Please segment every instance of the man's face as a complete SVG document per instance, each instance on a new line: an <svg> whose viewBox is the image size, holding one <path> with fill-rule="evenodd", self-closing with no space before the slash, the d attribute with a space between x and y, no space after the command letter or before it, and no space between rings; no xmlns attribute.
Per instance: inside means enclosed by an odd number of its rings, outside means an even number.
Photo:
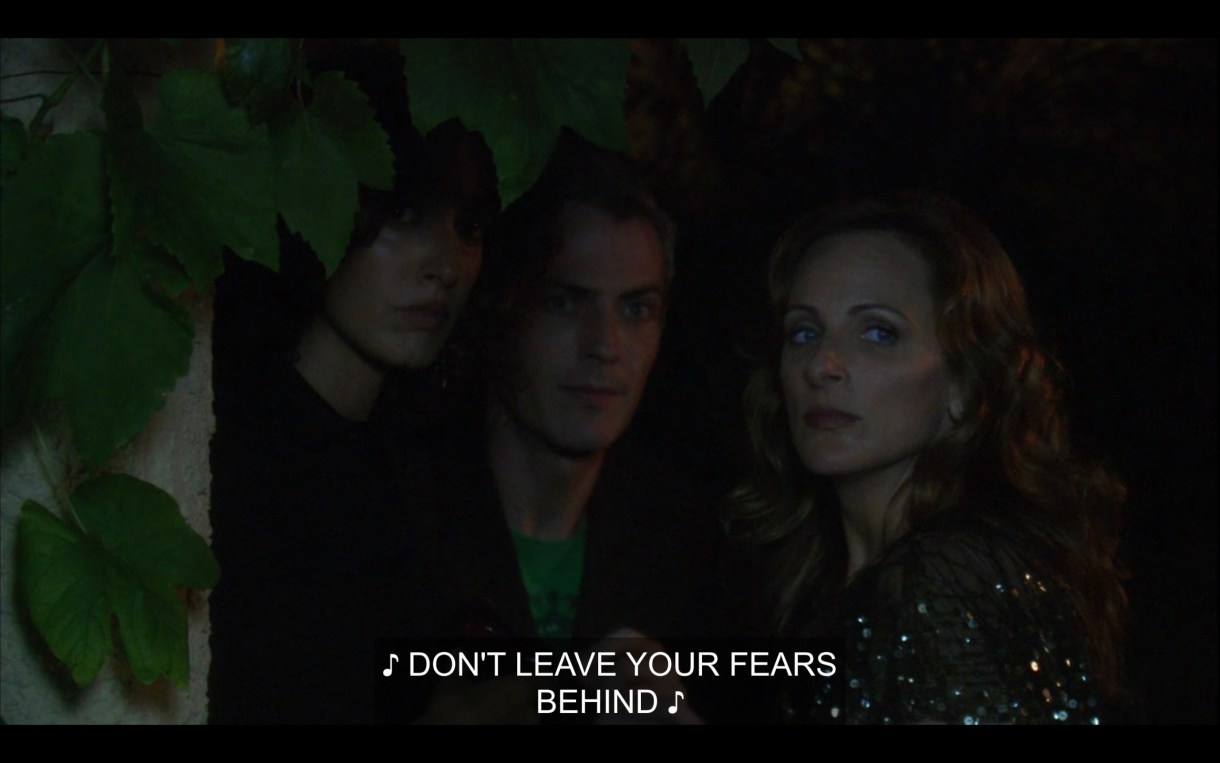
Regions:
<svg viewBox="0 0 1220 763"><path fill-rule="evenodd" d="M633 417L659 349L665 305L665 255L656 228L642 216L617 220L607 213L583 204L570 204L559 221L561 244L535 293L509 364L516 374L505 402L514 424L555 450L576 455L592 454L610 447L624 432Z"/></svg>

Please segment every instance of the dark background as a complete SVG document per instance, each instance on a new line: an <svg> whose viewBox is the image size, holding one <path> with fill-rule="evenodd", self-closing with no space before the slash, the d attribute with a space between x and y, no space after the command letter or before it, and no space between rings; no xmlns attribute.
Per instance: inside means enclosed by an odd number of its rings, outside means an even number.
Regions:
<svg viewBox="0 0 1220 763"><path fill-rule="evenodd" d="M710 484L727 489L742 471L740 397L750 366L745 351L766 314L762 266L774 240L798 215L831 198L919 187L945 192L974 208L1002 240L1025 282L1042 339L1069 371L1073 430L1084 451L1103 458L1126 482L1129 492L1122 556L1129 571L1130 625L1127 678L1134 697L1133 719L1154 723L1217 722L1217 343L1217 41L1211 40L808 40L798 63L761 40L752 41L750 58L705 112L688 63L677 41L636 41L627 103L632 154L641 159L680 226L678 268L663 354L634 435L672 440L676 457Z"/></svg>

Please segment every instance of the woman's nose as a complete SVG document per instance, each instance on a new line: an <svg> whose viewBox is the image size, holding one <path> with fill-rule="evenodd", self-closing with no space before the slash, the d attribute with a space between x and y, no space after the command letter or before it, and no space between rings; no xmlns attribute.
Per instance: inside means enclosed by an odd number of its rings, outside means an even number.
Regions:
<svg viewBox="0 0 1220 763"><path fill-rule="evenodd" d="M819 386L844 380L848 376L839 351L829 343L823 342L806 364L805 369L806 380L812 385Z"/></svg>
<svg viewBox="0 0 1220 763"><path fill-rule="evenodd" d="M428 232L427 243L428 252L422 263L423 277L445 289L451 288L457 283L464 244L449 225L432 227Z"/></svg>

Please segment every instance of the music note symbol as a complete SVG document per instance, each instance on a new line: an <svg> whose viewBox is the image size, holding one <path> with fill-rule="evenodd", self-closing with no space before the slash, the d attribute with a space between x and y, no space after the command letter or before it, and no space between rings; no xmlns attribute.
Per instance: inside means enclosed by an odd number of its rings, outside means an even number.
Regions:
<svg viewBox="0 0 1220 763"><path fill-rule="evenodd" d="M678 700L684 698L684 693L678 690L675 694L674 704L670 707L668 709L669 714L676 714L678 706Z"/></svg>
<svg viewBox="0 0 1220 763"><path fill-rule="evenodd" d="M393 666L395 661L399 659L396 654L390 654L390 666L383 670L383 676L388 677L392 675Z"/></svg>

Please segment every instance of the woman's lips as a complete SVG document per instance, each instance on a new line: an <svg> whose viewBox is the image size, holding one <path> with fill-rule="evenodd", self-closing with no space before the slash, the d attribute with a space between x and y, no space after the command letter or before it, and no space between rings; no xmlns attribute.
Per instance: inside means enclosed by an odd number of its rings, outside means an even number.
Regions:
<svg viewBox="0 0 1220 763"><path fill-rule="evenodd" d="M564 390L578 399L590 405L601 406L619 399L624 393L621 389L613 386L590 384L563 385Z"/></svg>
<svg viewBox="0 0 1220 763"><path fill-rule="evenodd" d="M836 430L848 427L859 421L860 417L838 409L821 407L815 407L806 413L804 420L808 427L819 430Z"/></svg>
<svg viewBox="0 0 1220 763"><path fill-rule="evenodd" d="M407 329L434 331L444 329L449 324L450 312L448 306L442 302L431 302L400 308L398 312L402 315Z"/></svg>

